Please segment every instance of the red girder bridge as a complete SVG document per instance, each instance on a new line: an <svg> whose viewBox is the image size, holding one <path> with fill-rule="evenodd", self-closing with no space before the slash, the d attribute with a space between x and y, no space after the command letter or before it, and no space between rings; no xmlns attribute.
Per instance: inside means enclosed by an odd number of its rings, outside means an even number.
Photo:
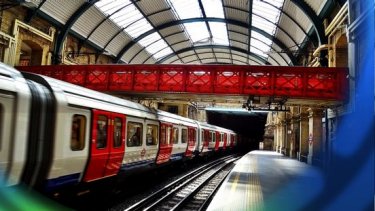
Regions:
<svg viewBox="0 0 375 211"><path fill-rule="evenodd" d="M245 96L273 96L300 99L332 101L341 101L345 100L347 94L348 84L347 76L348 72L347 68L298 67L284 66L263 66L229 65L59 65L55 66L22 66L16 67L20 70L44 75L48 76L99 91L116 93L121 92L154 93L152 94L166 93L218 95Z"/></svg>

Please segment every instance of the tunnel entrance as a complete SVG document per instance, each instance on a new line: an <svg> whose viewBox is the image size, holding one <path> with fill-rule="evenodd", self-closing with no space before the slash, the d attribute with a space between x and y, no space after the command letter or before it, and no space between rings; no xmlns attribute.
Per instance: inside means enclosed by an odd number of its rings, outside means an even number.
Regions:
<svg viewBox="0 0 375 211"><path fill-rule="evenodd" d="M230 129L238 133L239 135L238 149L244 153L253 150L259 149L259 142L263 141L263 139L267 117L267 113L248 112L224 111L216 111L206 110L207 116L207 123Z"/></svg>

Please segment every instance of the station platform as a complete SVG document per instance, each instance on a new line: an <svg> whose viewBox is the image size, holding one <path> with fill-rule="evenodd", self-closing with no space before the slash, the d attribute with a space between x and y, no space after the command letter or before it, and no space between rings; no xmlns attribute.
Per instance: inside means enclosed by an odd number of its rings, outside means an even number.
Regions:
<svg viewBox="0 0 375 211"><path fill-rule="evenodd" d="M310 204L317 199L324 189L324 174L317 168L287 157L279 153L268 151L252 151L244 156L236 162L236 166L232 170L221 186L207 209L208 211L229 210L244 210L255 211L262 210L269 211L286 210L290 211L297 210L314 210L314 205Z"/></svg>

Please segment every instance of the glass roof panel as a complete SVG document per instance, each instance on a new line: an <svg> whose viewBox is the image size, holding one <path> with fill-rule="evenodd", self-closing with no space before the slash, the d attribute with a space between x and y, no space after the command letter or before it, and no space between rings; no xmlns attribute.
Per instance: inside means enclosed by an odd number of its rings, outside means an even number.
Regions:
<svg viewBox="0 0 375 211"><path fill-rule="evenodd" d="M264 43L260 41L253 38L251 38L251 44L264 52L266 52L270 50L270 49L269 45L267 45Z"/></svg>
<svg viewBox="0 0 375 211"><path fill-rule="evenodd" d="M253 0L252 21L252 26L256 27L264 31L274 37L276 30L276 25L278 22L280 15L280 10L284 3L284 0ZM252 31L251 34L252 34L250 50L252 52L267 58L267 53L271 49L272 41L264 36L256 32ZM255 45L258 49L254 48Z"/></svg>
<svg viewBox="0 0 375 211"><path fill-rule="evenodd" d="M193 23L188 23L184 24L185 27L193 43L200 43L204 42L206 43L208 42L209 34L205 23L203 22L191 22Z"/></svg>
<svg viewBox="0 0 375 211"><path fill-rule="evenodd" d="M135 6L130 0L101 0L95 4L104 14L110 16L110 19L120 27L124 29L127 34L134 39L146 32L153 29L153 28L149 22ZM157 32L156 32L142 39L138 42L141 46L145 47L146 50L157 59L164 54L172 53L172 49L168 45L161 37ZM162 51L159 49L163 49ZM159 52L154 55L153 54Z"/></svg>
<svg viewBox="0 0 375 211"><path fill-rule="evenodd" d="M275 27L276 26L259 17L255 16L253 20L252 21L252 26L256 27L272 35L273 34L274 34Z"/></svg>
<svg viewBox="0 0 375 211"><path fill-rule="evenodd" d="M154 58L156 58L158 60L163 57L172 53L173 53L171 49L172 48L167 47L169 48L166 48L154 54Z"/></svg>
<svg viewBox="0 0 375 211"><path fill-rule="evenodd" d="M266 54L262 51L258 49L253 47L252 45L250 48L250 52L254 53L262 57L267 58L268 58L268 55Z"/></svg>
<svg viewBox="0 0 375 211"><path fill-rule="evenodd" d="M172 53L172 51L171 49L162 37L156 32L154 32L154 33L144 38L139 41L139 44L145 47L145 48L150 54L154 56L155 59L159 59L162 56Z"/></svg>
<svg viewBox="0 0 375 211"><path fill-rule="evenodd" d="M149 22L145 19L141 13L134 5L130 0L102 0L94 4L106 15L111 15L110 19L118 25L123 28L125 32L133 38L135 38L141 34L147 31L153 29Z"/></svg>
<svg viewBox="0 0 375 211"><path fill-rule="evenodd" d="M174 9L175 12L180 19L185 19L192 18L201 17L203 16L199 6L199 4L197 0L188 0L190 1L184 0L169 0L170 4Z"/></svg>
<svg viewBox="0 0 375 211"><path fill-rule="evenodd" d="M209 24L213 37L213 43L211 44L228 45L229 45L229 43L227 33L226 24L224 23L213 22L209 22Z"/></svg>
<svg viewBox="0 0 375 211"><path fill-rule="evenodd" d="M202 3L205 11L206 17L212 17L221 18L225 18L224 13L223 7L222 4L222 0L202 0Z"/></svg>
<svg viewBox="0 0 375 211"><path fill-rule="evenodd" d="M271 40L268 38L255 31L252 31L251 33L252 37L262 41L265 43L268 43L266 44L270 45L272 44L272 40Z"/></svg>

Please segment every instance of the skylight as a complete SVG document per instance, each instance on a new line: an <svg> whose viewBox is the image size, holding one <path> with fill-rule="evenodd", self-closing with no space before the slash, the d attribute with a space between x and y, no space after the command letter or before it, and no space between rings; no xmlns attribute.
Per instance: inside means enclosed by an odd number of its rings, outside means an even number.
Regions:
<svg viewBox="0 0 375 211"><path fill-rule="evenodd" d="M202 0L202 4L203 4L206 16L207 17L213 17L220 18L224 18L224 12L221 0Z"/></svg>
<svg viewBox="0 0 375 211"><path fill-rule="evenodd" d="M170 47L167 44L156 31L154 33L140 40L139 43L140 44L145 47L148 52L152 55L153 55L156 60L157 60L164 56L164 55L172 53L172 51ZM162 51L160 50L163 49Z"/></svg>
<svg viewBox="0 0 375 211"><path fill-rule="evenodd" d="M229 45L228 36L226 27L225 23L213 22L209 22L210 27L213 35L213 44L225 45Z"/></svg>
<svg viewBox="0 0 375 211"><path fill-rule="evenodd" d="M174 10L176 16L181 19L195 18L199 18L204 17L204 13L207 17L224 18L224 12L221 0L202 0L203 8L200 8L198 0L192 0L188 1L184 0L169 0L170 4ZM183 24L191 40L194 45L229 45L226 26L225 23L209 22L208 24L211 31L212 37L210 37L209 30L205 22L194 22L190 23Z"/></svg>
<svg viewBox="0 0 375 211"><path fill-rule="evenodd" d="M109 18L120 27L131 37L134 39L146 32L153 29L153 28L149 22L135 6L130 0L101 0L95 4L105 15L110 16ZM173 53L171 49L168 45L160 36L157 32L156 32L140 40L139 44L143 46L151 55L157 52L157 54L153 55L155 59L159 59L159 55L163 56L162 52L166 54ZM165 49L161 52L160 49Z"/></svg>
<svg viewBox="0 0 375 211"><path fill-rule="evenodd" d="M280 10L283 5L284 0L253 0L252 15L252 26L260 29L264 31L272 36L274 36L276 32L276 25L278 22L280 15ZM265 54L271 50L272 40L270 40L264 36L252 30L252 34L250 50L251 52L256 53L267 58L267 54Z"/></svg>

